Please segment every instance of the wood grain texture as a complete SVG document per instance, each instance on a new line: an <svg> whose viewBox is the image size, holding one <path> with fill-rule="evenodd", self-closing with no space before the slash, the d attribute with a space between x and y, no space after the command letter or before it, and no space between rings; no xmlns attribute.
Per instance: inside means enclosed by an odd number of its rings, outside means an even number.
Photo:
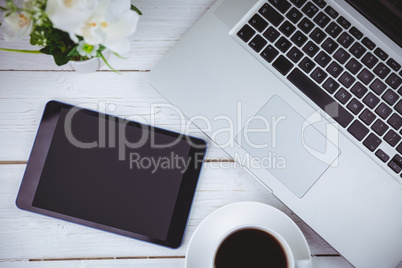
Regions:
<svg viewBox="0 0 402 268"><path fill-rule="evenodd" d="M52 259L130 257L153 256L184 256L191 236L198 225L205 217L218 208L231 203L243 201L255 201L269 204L279 209L291 217L300 227L307 239L313 255L334 255L338 254L327 243L318 236L312 230L271 194L260 186L244 169L237 167L235 163L224 163L225 165L214 163L206 163L202 172L194 201L182 247L176 250L166 248L72 223L21 210L16 207L15 200L25 168L25 165L0 165L0 231L0 259Z"/></svg>
<svg viewBox="0 0 402 268"><path fill-rule="evenodd" d="M108 267L125 268L139 267L144 268L158 268L163 267L170 268L185 267L185 259L181 258L169 259L160 258L162 259L128 259L120 260L122 259L104 260L103 259L97 260L74 260L52 261L27 261L1 262L0 265L3 268L21 268L25 267L32 268L48 268L52 267L67 268L104 268ZM353 267L341 257L313 257L313 267L336 268L340 267L344 268Z"/></svg>

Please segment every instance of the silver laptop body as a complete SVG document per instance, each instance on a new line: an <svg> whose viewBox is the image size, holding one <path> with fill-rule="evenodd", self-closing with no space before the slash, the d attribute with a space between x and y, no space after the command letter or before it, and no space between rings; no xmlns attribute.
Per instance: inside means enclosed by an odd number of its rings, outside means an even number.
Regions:
<svg viewBox="0 0 402 268"><path fill-rule="evenodd" d="M396 267L402 259L402 182L398 159L398 144L392 145L398 137L389 137L394 125L388 126L387 132L380 136L374 126L377 119L387 124L396 123L387 118L381 118L379 106L384 103L392 109L391 114L399 114L394 110L399 101L393 102L384 95L389 90L392 97L400 98L398 90L387 84L391 78L380 79L387 87L382 94L374 94L379 101L376 107L358 107L358 103L371 105L368 96L371 86L378 77L376 76L369 82L364 81L364 69L373 72L382 61L387 67L387 60L380 59L371 68L364 65L356 74L348 70L353 69L349 62L351 58L363 59L367 53L378 55L363 36L371 41L396 62L402 63L402 49L345 1L314 1L313 15L303 6L274 6L279 1L235 0L218 0L197 23L151 72L151 85L156 89L241 165L356 267ZM279 38L289 39L292 46L303 52L304 45L299 47L291 40L291 36L302 29L301 21L305 18L312 22L320 11L330 19L322 29L326 36L322 41L317 43L307 31L303 34L308 38L304 44L314 41L321 50L326 38L332 35L325 28L332 23L342 23L341 17L352 24L341 28L336 40L342 36L346 38L344 50L352 55L347 62L341 63L333 59L336 52L325 52L331 57L328 63L318 63L317 55L309 57L316 66L309 72L304 72L301 66L303 59L290 59L290 50L281 50ZM280 29L283 22L272 22L264 17L265 8L273 9L287 20L291 20L290 10L299 11L303 17L293 24L296 28L288 38L282 34L288 29ZM319 83L322 74L316 68L326 71L333 62L351 75L335 74L336 79L329 80L330 74ZM282 35L275 41L266 43L254 38L258 35L262 36L271 26ZM268 50L269 44L279 52L274 61ZM364 41L363 52L353 51L354 42L361 45ZM353 85L358 82L369 90L362 93ZM338 13L335 19L326 10L330 6ZM400 77L400 71L391 70L387 77L394 74ZM317 92L317 87L323 88L327 95ZM344 105L342 93L350 98ZM367 118L371 110L376 120ZM315 80L311 83L305 79L313 76ZM331 82L336 85L336 91L332 92ZM354 41L350 41L343 33L347 33ZM327 96L338 102L334 105ZM250 28L255 32L248 37ZM352 26L359 30L352 33ZM392 133L400 134L397 128ZM338 92L342 89L349 93ZM350 103L354 99L359 102Z"/></svg>

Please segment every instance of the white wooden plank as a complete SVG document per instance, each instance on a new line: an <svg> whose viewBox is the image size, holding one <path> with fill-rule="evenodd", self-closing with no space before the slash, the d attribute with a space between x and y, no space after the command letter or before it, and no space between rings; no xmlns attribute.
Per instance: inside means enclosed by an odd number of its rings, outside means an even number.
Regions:
<svg viewBox="0 0 402 268"><path fill-rule="evenodd" d="M158 268L162 267L171 268L184 267L186 261L182 258L175 258L173 259L127 259L121 260L117 259L113 260L74 260L52 261L22 261L4 262L0 262L0 267L5 268L21 268L25 267L32 268L48 268L52 267L59 268L86 268L103 267L130 268L134 267L149 268Z"/></svg>
<svg viewBox="0 0 402 268"><path fill-rule="evenodd" d="M0 120L0 161L12 160L27 161L45 105L50 100L56 100L93 109L99 109L103 112L123 117L175 131L183 132L181 127L183 123L175 110L162 106L168 103L160 94L149 85L148 81L149 73L145 72L124 73L120 75L108 72L99 72L91 74L81 74L73 72L0 72ZM223 151L215 146L211 146L206 157L219 158L229 158Z"/></svg>
<svg viewBox="0 0 402 268"><path fill-rule="evenodd" d="M120 70L149 70L184 34L216 0L206 0L188 1L184 0L166 1L158 1L136 0L131 2L139 7L143 14L138 25L136 33L130 38L131 42L131 49L128 55L128 59L124 60L113 57L109 60L113 67ZM14 53L0 51L0 70L72 70L68 64L60 67L56 66L51 56ZM28 39L10 43L5 41L3 37L0 37L0 47L6 48L27 49L36 50L40 48L29 45ZM102 70L110 70L105 65ZM5 1L0 0L0 5Z"/></svg>
<svg viewBox="0 0 402 268"><path fill-rule="evenodd" d="M185 259L179 258L180 259L175 258L173 259L147 259L101 260L87 260L43 261L28 261L6 262L1 262L1 267L6 268L22 268L26 267L31 268L46 268L50 267L61 268L67 267L82 268L87 268L98 267L102 268L106 267L129 268L133 267L156 268L164 267L169 268L185 267ZM322 267L327 268L343 268L354 267L342 257L313 257L313 267L316 268ZM402 267L400 264L397 268Z"/></svg>
<svg viewBox="0 0 402 268"><path fill-rule="evenodd" d="M24 170L26 165L0 165L0 259L54 259L77 258L122 257L159 256L184 256L191 236L198 224L208 215L219 207L235 202L244 201L255 201L269 204L283 211L295 221L305 234L313 254L333 255L337 253L279 201L259 185L247 172L231 163L226 167L217 168L211 163L207 163L202 172L194 201L182 247L176 250L166 248L79 225L48 217L20 210L14 204Z"/></svg>

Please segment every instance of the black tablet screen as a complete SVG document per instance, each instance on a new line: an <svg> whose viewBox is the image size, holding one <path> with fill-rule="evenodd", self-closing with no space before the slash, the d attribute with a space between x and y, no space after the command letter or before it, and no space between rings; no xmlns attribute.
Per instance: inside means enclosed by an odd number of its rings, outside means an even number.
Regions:
<svg viewBox="0 0 402 268"><path fill-rule="evenodd" d="M167 236L183 175L189 163L189 152L191 147L185 139L178 140L176 136L170 136L153 129L142 129L140 124L128 124L121 119L105 116L101 118L79 111L74 113L72 117L68 115L69 110L62 108L33 201L32 206L116 228L144 235L165 241Z"/></svg>

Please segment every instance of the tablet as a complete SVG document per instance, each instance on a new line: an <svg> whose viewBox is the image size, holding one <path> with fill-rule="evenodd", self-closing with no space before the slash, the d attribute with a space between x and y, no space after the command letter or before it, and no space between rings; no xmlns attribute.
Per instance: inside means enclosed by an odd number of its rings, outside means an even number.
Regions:
<svg viewBox="0 0 402 268"><path fill-rule="evenodd" d="M17 206L22 209L54 217L173 248L180 247L206 149L206 143L200 139L85 109L54 101L50 101L46 106L29 159L17 198Z"/></svg>

